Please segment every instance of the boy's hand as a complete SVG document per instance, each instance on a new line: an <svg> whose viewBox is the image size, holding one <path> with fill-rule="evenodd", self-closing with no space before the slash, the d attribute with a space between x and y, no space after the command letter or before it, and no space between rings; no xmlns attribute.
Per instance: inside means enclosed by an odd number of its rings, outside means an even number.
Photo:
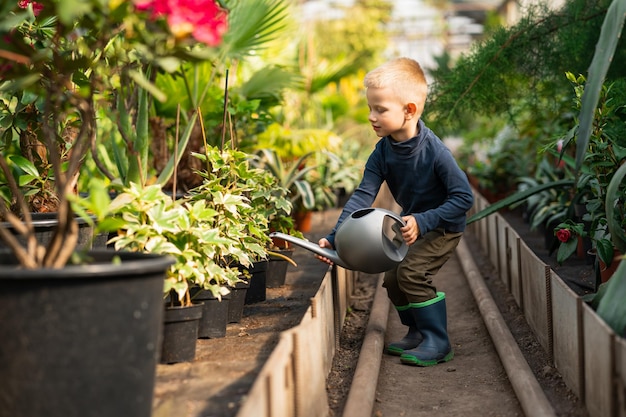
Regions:
<svg viewBox="0 0 626 417"><path fill-rule="evenodd" d="M318 245L322 248L324 248L333 249L333 248L329 241L325 238L321 238L318 243ZM315 253L315 257L319 260L328 264L332 266L333 262L329 259L320 255L316 254Z"/></svg>
<svg viewBox="0 0 626 417"><path fill-rule="evenodd" d="M402 217L406 224L405 226L400 229L403 237L408 246L412 244L417 240L420 233L418 225L413 215L408 215Z"/></svg>

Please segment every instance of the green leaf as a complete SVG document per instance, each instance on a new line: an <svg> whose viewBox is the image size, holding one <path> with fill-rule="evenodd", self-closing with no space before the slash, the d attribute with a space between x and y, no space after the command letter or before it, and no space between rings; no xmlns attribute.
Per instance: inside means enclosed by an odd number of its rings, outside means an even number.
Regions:
<svg viewBox="0 0 626 417"><path fill-rule="evenodd" d="M626 15L626 0L613 0L606 13L589 71L582 98L582 104L579 116L579 126L576 150L576 166L579 170L584 161L593 125L594 116L604 81L612 60L614 53L622 32Z"/></svg>
<svg viewBox="0 0 626 417"><path fill-rule="evenodd" d="M20 187L23 187L31 183L34 179L38 178L38 176L26 175L20 175L18 178L18 183Z"/></svg>
<svg viewBox="0 0 626 417"><path fill-rule="evenodd" d="M502 209L523 201L540 192L549 189L570 186L574 185L574 180L568 179L565 179L556 181L537 185L511 195L489 206L467 219L467 225L482 219Z"/></svg>
<svg viewBox="0 0 626 417"><path fill-rule="evenodd" d="M557 254L557 261L560 265L571 256L575 252L577 248L578 240L576 237L572 237L566 242L560 244Z"/></svg>
<svg viewBox="0 0 626 417"><path fill-rule="evenodd" d="M139 71L129 71L129 76L142 88L146 90L154 97L158 100L163 102L167 99L167 95L162 91Z"/></svg>
<svg viewBox="0 0 626 417"><path fill-rule="evenodd" d="M614 255L614 248L613 244L610 240L606 239L597 239L596 242L596 247L597 253L600 259L608 266L612 263Z"/></svg>
<svg viewBox="0 0 626 417"><path fill-rule="evenodd" d="M40 177L40 173L34 164L29 160L20 155L10 155L7 159L12 162L15 166L28 174L32 177L37 178L35 177Z"/></svg>
<svg viewBox="0 0 626 417"><path fill-rule="evenodd" d="M615 213L615 207L616 203L620 197L620 186L626 176L626 164L622 164L618 170L614 174L607 188L606 195L606 213L608 229L611 235L613 243L618 250L623 253L626 253L626 234L622 227L620 220L625 220L623 219L617 219Z"/></svg>
<svg viewBox="0 0 626 417"><path fill-rule="evenodd" d="M617 269L611 278L606 284L606 288L603 295L598 304L597 313L619 336L626 336L626 303L623 301L626 300L626 261L622 260Z"/></svg>
<svg viewBox="0 0 626 417"><path fill-rule="evenodd" d="M61 0L54 2L57 3L57 8L59 19L64 25L70 26L77 21L79 16L86 14L92 11L91 8L93 2L89 1L79 0Z"/></svg>

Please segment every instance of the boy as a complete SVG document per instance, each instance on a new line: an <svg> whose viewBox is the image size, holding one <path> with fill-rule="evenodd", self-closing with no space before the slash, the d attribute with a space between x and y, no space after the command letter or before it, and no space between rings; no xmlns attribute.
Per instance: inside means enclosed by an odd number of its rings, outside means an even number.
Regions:
<svg viewBox="0 0 626 417"><path fill-rule="evenodd" d="M387 346L386 353L400 356L402 363L420 366L429 366L452 360L453 354L448 337L445 294L437 291L432 281L433 277L450 257L459 242L466 225L466 213L473 205L473 196L465 173L459 168L450 151L443 143L420 119L426 102L427 84L423 71L417 62L408 58L396 58L367 73L364 80L369 111L369 121L380 140L367 161L361 183L345 206L334 228L329 235L319 241L319 247L333 248L335 232L343 220L352 212L372 205L382 183L386 182L393 196L402 209L401 215L406 224L400 231L409 248L408 256L395 268L385 273L383 285L408 332L404 338ZM317 255L320 260L332 264L328 258Z"/></svg>

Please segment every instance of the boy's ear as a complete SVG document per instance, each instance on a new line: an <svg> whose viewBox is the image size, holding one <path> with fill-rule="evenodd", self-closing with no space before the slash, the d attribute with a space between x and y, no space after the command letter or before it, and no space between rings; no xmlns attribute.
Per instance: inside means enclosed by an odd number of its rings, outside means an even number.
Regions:
<svg viewBox="0 0 626 417"><path fill-rule="evenodd" d="M407 117L409 119L415 116L417 111L417 107L415 103L414 103L411 102L406 104L405 112Z"/></svg>

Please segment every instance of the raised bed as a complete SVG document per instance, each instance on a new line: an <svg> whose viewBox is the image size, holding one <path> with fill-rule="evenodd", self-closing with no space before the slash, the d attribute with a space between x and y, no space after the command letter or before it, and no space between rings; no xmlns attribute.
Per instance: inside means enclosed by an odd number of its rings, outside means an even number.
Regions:
<svg viewBox="0 0 626 417"><path fill-rule="evenodd" d="M562 375L566 384L584 403L591 417L626 417L626 341L614 333L592 309L544 262L527 247L504 217L497 213L469 226L470 231L477 235L492 264L498 271L502 280L506 283L541 345L552 358L554 365ZM482 196L475 194L476 203L470 214L477 212L488 204ZM506 255L506 262L501 258Z"/></svg>

